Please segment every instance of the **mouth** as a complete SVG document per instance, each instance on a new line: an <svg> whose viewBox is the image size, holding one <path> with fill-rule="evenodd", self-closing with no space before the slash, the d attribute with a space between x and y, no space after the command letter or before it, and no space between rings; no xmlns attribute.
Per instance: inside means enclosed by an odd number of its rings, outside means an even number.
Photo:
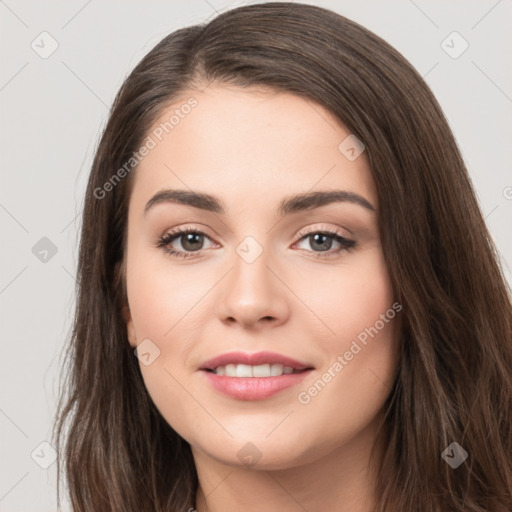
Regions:
<svg viewBox="0 0 512 512"><path fill-rule="evenodd" d="M278 367L273 371L277 374L263 377L258 376L258 367L240 368L249 365L236 365L236 369L247 376L241 376L237 375L233 376L221 375L212 370L204 370L200 372L205 377L208 384L216 391L223 395L236 400L253 401L266 399L299 385L304 379L315 370L311 368L299 369L295 369L290 373L284 373L284 366L282 372ZM229 367L234 365L227 365L226 369L228 372L232 371ZM248 374L252 371L252 377ZM268 372L266 368L262 371ZM256 375L253 374L256 368Z"/></svg>
<svg viewBox="0 0 512 512"><path fill-rule="evenodd" d="M252 366L247 364L234 364L220 365L213 369L205 369L205 371L221 376L245 378L259 378L278 377L283 375L298 374L313 368L296 368L278 363L274 363L272 364L265 364Z"/></svg>
<svg viewBox="0 0 512 512"><path fill-rule="evenodd" d="M268 398L286 389L296 386L316 369L311 365L279 354L268 352L262 352L251 354L239 352L222 355L205 362L199 370L205 376L208 383L217 391L226 396L240 400L260 400Z"/></svg>
<svg viewBox="0 0 512 512"><path fill-rule="evenodd" d="M290 374L313 368L313 365L278 353L267 351L263 351L255 353L249 353L238 351L221 354L204 362L199 369L214 372L220 375L225 375L231 377L267 377L278 376L284 374Z"/></svg>

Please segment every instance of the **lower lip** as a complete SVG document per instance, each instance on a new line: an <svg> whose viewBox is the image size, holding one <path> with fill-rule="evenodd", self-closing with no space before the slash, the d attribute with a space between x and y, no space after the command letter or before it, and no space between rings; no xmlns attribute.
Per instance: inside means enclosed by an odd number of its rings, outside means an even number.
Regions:
<svg viewBox="0 0 512 512"><path fill-rule="evenodd" d="M232 398L243 400L259 400L268 398L287 388L297 385L305 379L314 370L306 370L302 372L293 374L284 374L280 376L259 378L255 377L231 377L221 376L209 371L201 370L209 382L216 390Z"/></svg>

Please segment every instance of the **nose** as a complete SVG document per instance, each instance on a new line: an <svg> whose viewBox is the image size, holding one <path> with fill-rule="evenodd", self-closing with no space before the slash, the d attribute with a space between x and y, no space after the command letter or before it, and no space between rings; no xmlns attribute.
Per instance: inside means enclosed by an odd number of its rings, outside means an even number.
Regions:
<svg viewBox="0 0 512 512"><path fill-rule="evenodd" d="M247 329L258 330L270 325L275 327L286 322L290 314L289 300L291 293L284 283L285 279L274 269L268 260L266 252L264 251L256 260L249 263L235 253L233 267L224 280L220 293L218 308L218 316L224 323L238 324Z"/></svg>

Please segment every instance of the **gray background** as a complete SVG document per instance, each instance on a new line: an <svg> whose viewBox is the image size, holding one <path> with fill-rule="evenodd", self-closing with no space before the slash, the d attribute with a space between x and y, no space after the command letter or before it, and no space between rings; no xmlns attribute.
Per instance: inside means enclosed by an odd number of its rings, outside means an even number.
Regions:
<svg viewBox="0 0 512 512"><path fill-rule="evenodd" d="M126 75L159 40L177 28L205 21L230 6L252 3L209 0L177 1L85 1L35 2L10 0L0 1L1 48L0 98L2 115L0 213L2 232L0 295L2 339L0 413L0 511L56 511L56 463L51 464L52 448L40 443L51 440L51 427L56 404L61 354L69 331L73 311L78 232L85 185L98 136L106 121L109 106ZM499 250L507 279L511 282L512 254L512 194L511 149L512 73L506 54L512 46L512 4L510 0L474 1L311 1L315 4L332 9L356 21L383 37L408 58L425 78L444 109L468 165L488 226ZM49 37L39 35L46 30L58 44L57 50L45 60L39 54L52 48ZM456 30L470 46L457 58L452 57L463 48L463 40L449 34ZM53 255L49 242L41 238L47 237L58 251Z"/></svg>

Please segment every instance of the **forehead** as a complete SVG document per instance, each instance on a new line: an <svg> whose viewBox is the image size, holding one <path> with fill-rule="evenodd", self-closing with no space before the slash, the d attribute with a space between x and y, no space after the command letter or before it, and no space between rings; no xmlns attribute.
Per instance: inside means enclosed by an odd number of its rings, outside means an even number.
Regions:
<svg viewBox="0 0 512 512"><path fill-rule="evenodd" d="M330 112L311 100L286 92L227 86L210 86L205 91L190 90L183 93L173 104L166 107L148 132L150 150L140 162L135 172L131 202L139 209L144 207L143 203L159 190L166 188L187 189L209 193L225 198L225 204L241 207L271 207L271 202L279 203L283 196L318 189L339 189L348 190L362 195L377 206L377 200L372 175L364 151L356 160L347 158L344 141L353 136Z"/></svg>

